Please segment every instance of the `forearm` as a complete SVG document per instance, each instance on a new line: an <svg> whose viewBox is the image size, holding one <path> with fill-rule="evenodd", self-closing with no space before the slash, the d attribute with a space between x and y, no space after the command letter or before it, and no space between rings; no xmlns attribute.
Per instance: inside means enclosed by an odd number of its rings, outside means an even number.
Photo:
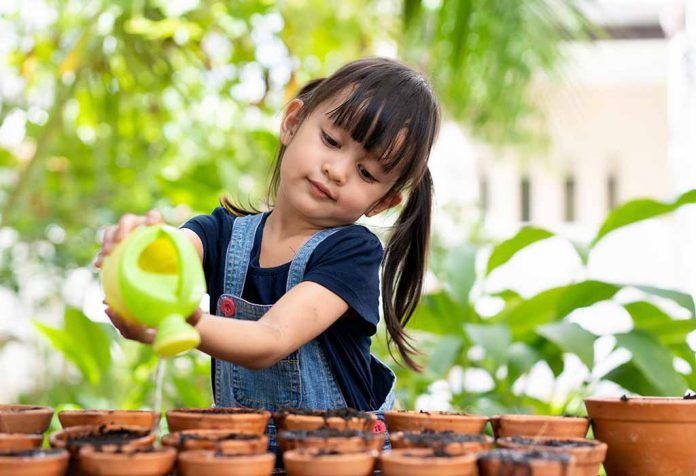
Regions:
<svg viewBox="0 0 696 476"><path fill-rule="evenodd" d="M208 314L203 314L196 327L201 336L201 342L198 349L217 359L229 361L248 368L265 368L270 366L287 355L292 351L283 340L282 332L278 329L261 321L250 321L222 318Z"/></svg>

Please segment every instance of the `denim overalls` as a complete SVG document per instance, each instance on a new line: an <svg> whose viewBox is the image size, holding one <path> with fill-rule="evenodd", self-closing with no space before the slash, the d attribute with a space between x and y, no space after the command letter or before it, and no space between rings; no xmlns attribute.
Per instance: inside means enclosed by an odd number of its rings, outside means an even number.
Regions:
<svg viewBox="0 0 696 476"><path fill-rule="evenodd" d="M269 368L257 370L248 369L230 362L219 360L215 361L215 383L214 394L216 406L233 407L248 407L273 411L285 408L308 409L320 410L342 408L347 406L319 340L315 338ZM255 214L234 219L232 234L226 257L224 281L224 293L220 296L216 307L218 316L257 321L273 306L253 304L241 298L257 229L263 218L263 214ZM341 229L337 227L322 230L313 235L298 251L290 264L286 292L302 281L306 265L314 250L324 239ZM395 377L392 370L374 358L371 371L380 373L379 377L390 383L388 392L379 409L374 412L383 421L383 412L393 406ZM271 450L276 451L275 427L271 421L267 429Z"/></svg>

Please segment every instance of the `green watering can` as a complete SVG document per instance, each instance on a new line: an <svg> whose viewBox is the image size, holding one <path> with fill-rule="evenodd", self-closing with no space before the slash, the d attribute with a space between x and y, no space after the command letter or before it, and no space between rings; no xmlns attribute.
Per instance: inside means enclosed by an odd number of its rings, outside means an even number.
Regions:
<svg viewBox="0 0 696 476"><path fill-rule="evenodd" d="M108 305L124 318L158 329L153 348L159 355L167 357L195 348L200 343L200 335L185 319L198 307L206 286L201 261L193 244L173 227L162 225L140 227L131 233L104 259L102 267L102 284Z"/></svg>

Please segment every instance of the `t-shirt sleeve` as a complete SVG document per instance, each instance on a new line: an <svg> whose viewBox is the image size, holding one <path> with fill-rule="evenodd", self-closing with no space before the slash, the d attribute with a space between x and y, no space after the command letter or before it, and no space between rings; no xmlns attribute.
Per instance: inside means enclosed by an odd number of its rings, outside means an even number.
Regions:
<svg viewBox="0 0 696 476"><path fill-rule="evenodd" d="M327 288L342 298L366 326L365 332L369 335L374 335L379 319L379 270L383 255L383 248L378 238L364 226L354 225L342 230L327 238L317 247L308 263L303 280L317 283Z"/></svg>
<svg viewBox="0 0 696 476"><path fill-rule="evenodd" d="M204 272L208 286L208 293L212 296L219 293L220 283L217 282L216 277L222 275L221 271L219 267L224 264L224 257L231 234L233 218L223 207L218 207L209 215L200 215L193 218L186 222L181 228L189 229L195 232L201 240L203 249L203 266Z"/></svg>

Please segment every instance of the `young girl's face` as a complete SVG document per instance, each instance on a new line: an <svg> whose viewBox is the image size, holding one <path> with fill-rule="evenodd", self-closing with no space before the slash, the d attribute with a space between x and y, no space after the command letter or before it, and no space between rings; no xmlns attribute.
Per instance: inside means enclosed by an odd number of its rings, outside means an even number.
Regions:
<svg viewBox="0 0 696 476"><path fill-rule="evenodd" d="M324 227L353 223L363 215L372 216L401 202L400 194L386 196L398 178L399 166L386 173L377 157L367 152L362 145L351 138L349 132L334 125L328 114L339 105L334 102L327 102L318 106L310 115L300 122L298 118L303 102L295 100L289 105L281 127L281 141L286 147L281 164L277 200L279 204L290 207L313 225Z"/></svg>

